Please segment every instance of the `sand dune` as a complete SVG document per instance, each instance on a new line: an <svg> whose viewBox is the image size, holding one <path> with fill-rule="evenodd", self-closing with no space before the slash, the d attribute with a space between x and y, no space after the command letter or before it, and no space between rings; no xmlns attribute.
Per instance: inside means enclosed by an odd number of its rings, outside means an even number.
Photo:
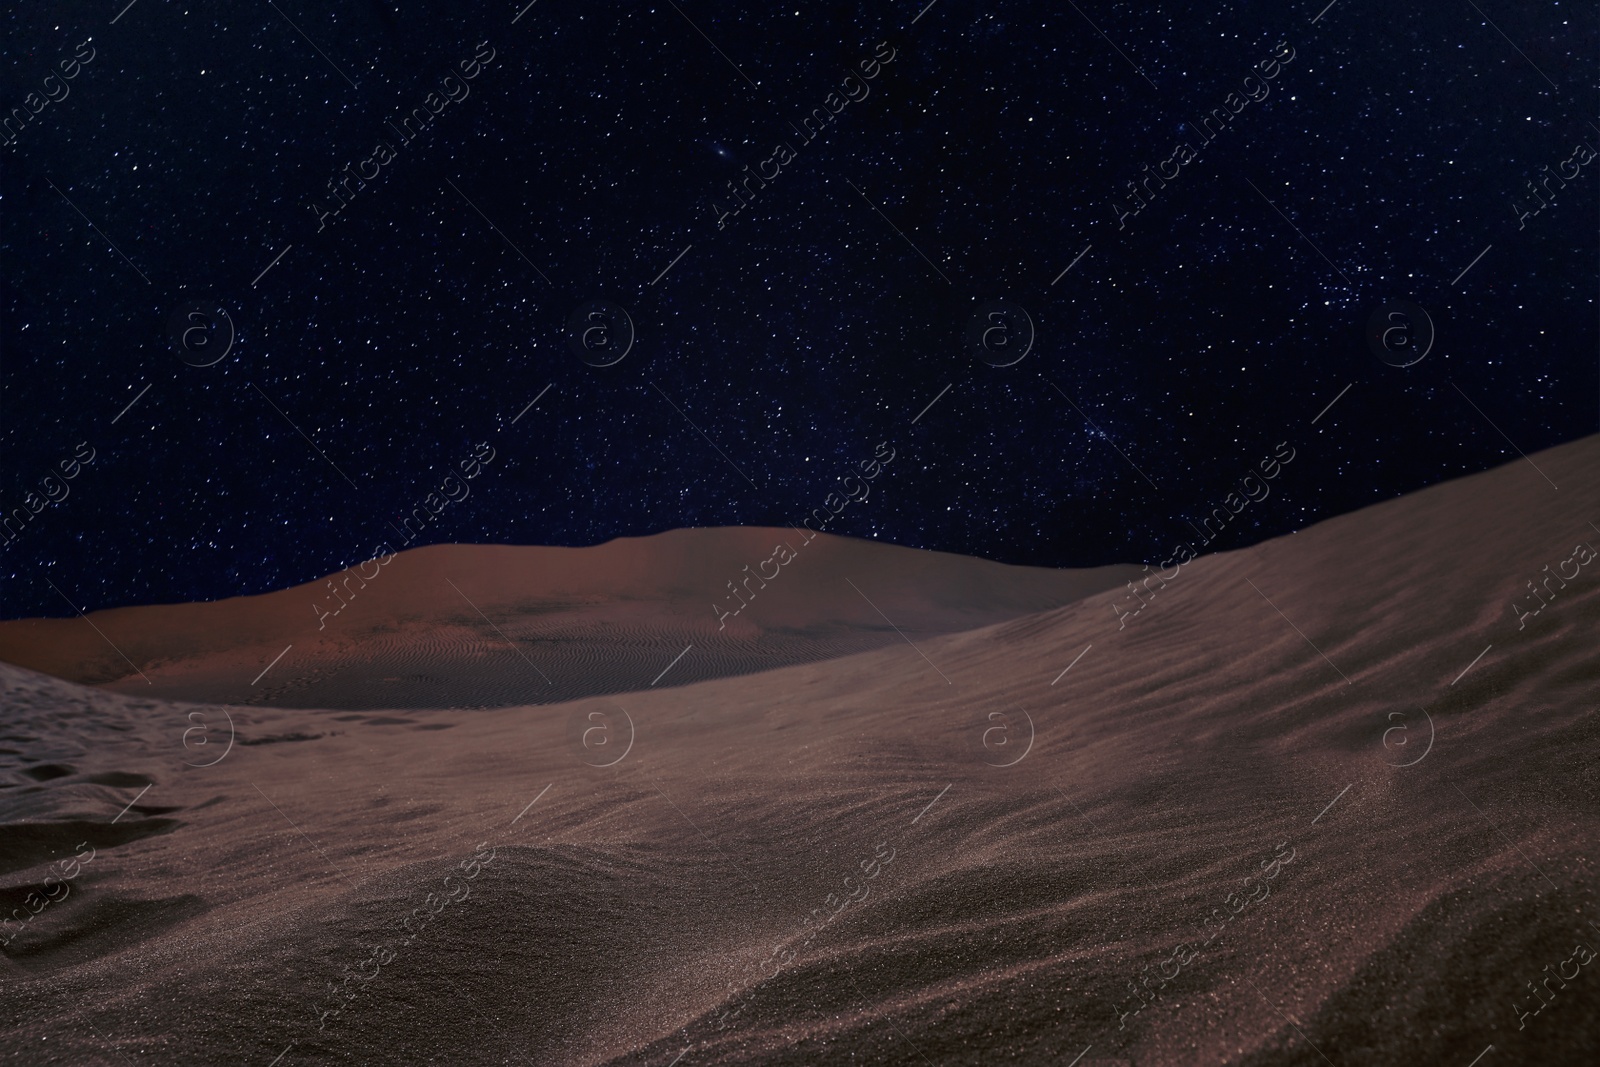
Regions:
<svg viewBox="0 0 1600 1067"><path fill-rule="evenodd" d="M1032 590L1059 605L1021 613L1034 573L994 590L967 562L940 556L862 581L847 553L762 627L870 626L845 576L920 630L869 651L699 682L481 712L234 708L174 702L0 666L3 899L27 899L82 841L95 855L32 920L1 928L0 1056L25 1064L525 1063L620 1067L819 1063L1143 1065L1592 1064L1600 1048L1600 917L1594 894L1600 779L1595 760L1600 562L1580 567L1534 615L1528 584L1600 537L1600 437L1533 456L1558 490L1522 461L1187 566L1120 630L1103 575L1078 599L1067 585ZM169 683L231 641L278 649L294 639L285 598L282 620L214 604L218 646L173 652L180 629L144 628ZM675 585L644 565L596 595L609 612L639 583L643 641L677 604ZM445 549L411 554L459 584L493 618L522 601ZM685 572L724 574L696 549L735 531L675 533ZM402 627L402 609L438 623L436 590L354 624ZM417 671L462 669L459 640L416 650ZM577 578L540 586L540 597L579 596ZM637 541L616 552L660 557Z"/></svg>
<svg viewBox="0 0 1600 1067"><path fill-rule="evenodd" d="M346 709L476 707L555 702L658 685L678 685L852 654L899 641L895 624L914 638L965 630L1057 606L1126 582L1138 569L1113 567L1074 571L1021 567L846 538L780 529L744 528L670 532L585 548L448 545L414 549L281 592L209 603L112 609L77 618L0 621L0 660L130 694L230 703ZM789 564L761 566L780 544L795 546Z"/></svg>

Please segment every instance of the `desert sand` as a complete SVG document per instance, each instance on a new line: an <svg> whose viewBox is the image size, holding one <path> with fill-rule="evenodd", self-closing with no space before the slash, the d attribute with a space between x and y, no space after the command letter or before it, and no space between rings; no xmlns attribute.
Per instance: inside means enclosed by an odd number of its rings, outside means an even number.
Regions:
<svg viewBox="0 0 1600 1067"><path fill-rule="evenodd" d="M200 604L145 606L93 612L91 627L76 618L0 621L0 660L123 693L228 703L344 709L482 707L545 702L679 684L835 657L899 642L892 620L912 639L965 630L1060 606L1126 582L1139 568L1121 566L1069 571L1011 566L948 554L778 528L722 528L619 539L591 548L448 545L425 547L355 564L331 578L267 594ZM761 567L779 544L795 546L790 564Z"/></svg>
<svg viewBox="0 0 1600 1067"><path fill-rule="evenodd" d="M582 550L445 547L403 554L320 632L305 588L235 601L97 613L91 618L149 680L141 680L82 619L4 624L0 673L0 898L27 919L0 926L0 1062L22 1064L542 1064L684 1067L713 1064L1410 1065L1594 1064L1600 1055L1600 917L1594 891L1600 781L1595 759L1600 568L1574 546L1600 542L1600 438L1590 438L1184 567L1121 630L1112 604L1127 571L1046 572L832 539L812 546L722 634L709 597L769 550L773 531L685 531ZM432 677L435 708L365 680L400 663ZM513 645L549 674L551 691L460 676L529 671ZM250 695L250 679L288 644L282 659Z"/></svg>

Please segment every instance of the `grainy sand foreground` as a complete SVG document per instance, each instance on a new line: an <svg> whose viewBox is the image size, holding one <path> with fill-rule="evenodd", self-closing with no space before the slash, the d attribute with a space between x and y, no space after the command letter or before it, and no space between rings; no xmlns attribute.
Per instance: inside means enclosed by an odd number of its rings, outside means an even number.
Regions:
<svg viewBox="0 0 1600 1067"><path fill-rule="evenodd" d="M579 699L477 710L430 710L349 687L337 711L276 706L331 680L230 709L166 698L238 699L252 674L301 633L206 605L163 609L126 650L155 684L111 670L101 689L0 666L0 899L20 920L0 927L0 1062L23 1064L703 1064L1592 1065L1600 1054L1600 908L1596 900L1600 563L1576 564L1574 546L1600 539L1600 437L1533 456L1559 491L1521 460L1247 549L1196 560L1118 631L1111 574L1071 577L1004 567L1018 582L984 587L972 562L943 556L857 572L847 542L809 576L802 557L751 607L750 643L767 636L792 665L757 672L711 634L710 592L764 553L723 561L735 531L689 531L626 543L642 568L606 586L575 563L571 591L502 568L501 596L472 554L554 551L448 548L403 555L372 585L411 589L377 615L339 618L352 659L370 665L382 629L452 703L496 704L499 691L455 676L525 669L509 641L533 655L549 603L590 592L583 651L542 669L582 676ZM401 578L445 574L506 631L506 657L476 660L454 631L425 644L443 600ZM0 638L9 655L81 679L105 668L94 633L28 644L9 623ZM699 635L715 652L686 680L649 676ZM605 622L619 623L625 671L599 656ZM1539 612L1527 583L1573 567ZM303 660L335 678L338 644L328 643ZM493 636L462 604L453 627ZM869 631L881 648L840 656Z"/></svg>

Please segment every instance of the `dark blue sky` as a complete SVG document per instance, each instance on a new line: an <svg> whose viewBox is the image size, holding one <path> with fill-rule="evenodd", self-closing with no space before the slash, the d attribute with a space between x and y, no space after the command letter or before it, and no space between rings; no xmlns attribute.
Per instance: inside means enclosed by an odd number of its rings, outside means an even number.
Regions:
<svg viewBox="0 0 1600 1067"><path fill-rule="evenodd" d="M797 524L885 441L897 459L829 530L1002 560L1063 566L1160 559L1282 441L1297 458L1213 547L1234 547L1597 431L1600 413L1596 291L1599 167L1576 146L1595 147L1596 17L1580 5L1233 4L808 3L767 10L726 2L629 3L240 5L231 11L141 0L131 6L71 3L6 13L0 107L12 109L0 175L0 450L0 612L13 617L148 602L218 598L303 582L368 557L417 506L437 511L419 542L585 544L682 526ZM1371 313L1397 299L1425 308L1437 335L1425 358L1403 369L1380 360L1363 335ZM568 318L595 299L626 309L636 336L623 360L597 368L566 342ZM973 314L996 299L1027 311L1035 338L1021 362L997 368L966 344ZM426 501L482 441L496 454L459 502ZM754 172L749 205L732 215L728 184Z"/></svg>

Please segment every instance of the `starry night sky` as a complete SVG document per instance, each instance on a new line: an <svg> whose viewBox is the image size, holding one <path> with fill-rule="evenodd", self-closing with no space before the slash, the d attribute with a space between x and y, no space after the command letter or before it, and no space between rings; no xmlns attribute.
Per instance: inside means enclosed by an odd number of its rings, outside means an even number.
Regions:
<svg viewBox="0 0 1600 1067"><path fill-rule="evenodd" d="M1453 0L1418 7L1361 0L1225 4L893 2L438 3L100 1L15 6L5 15L0 107L25 116L1 146L0 511L31 515L0 549L0 615L15 617L270 591L367 559L482 441L497 457L416 541L583 545L679 527L797 524L885 441L897 458L828 531L1021 563L1070 566L1160 559L1281 441L1297 458L1211 549L1237 547L1591 433L1600 421L1596 286L1600 160L1590 161L1534 215L1527 185L1600 141L1594 86L1600 41L1593 6ZM1396 298L1424 307L1438 335L1425 359L1402 369L1380 360L1363 335L1371 312ZM567 340L568 317L594 299L626 308L636 339L620 363L592 367ZM1021 362L998 368L965 342L975 312L995 299L1026 310L1036 336ZM384 141L394 156L317 230L332 182ZM794 157L719 231L729 183L762 167L782 142ZM1170 159L1180 141L1203 149L1133 217L1126 186ZM35 515L23 502L83 441L95 456ZM1225 103L1283 43L1294 54L1237 114ZM824 99L875 53L894 56L834 115ZM420 106L432 121L408 143L389 125ZM809 143L791 126L820 106L833 120ZM1195 127L1215 107L1231 120L1208 146Z"/></svg>

